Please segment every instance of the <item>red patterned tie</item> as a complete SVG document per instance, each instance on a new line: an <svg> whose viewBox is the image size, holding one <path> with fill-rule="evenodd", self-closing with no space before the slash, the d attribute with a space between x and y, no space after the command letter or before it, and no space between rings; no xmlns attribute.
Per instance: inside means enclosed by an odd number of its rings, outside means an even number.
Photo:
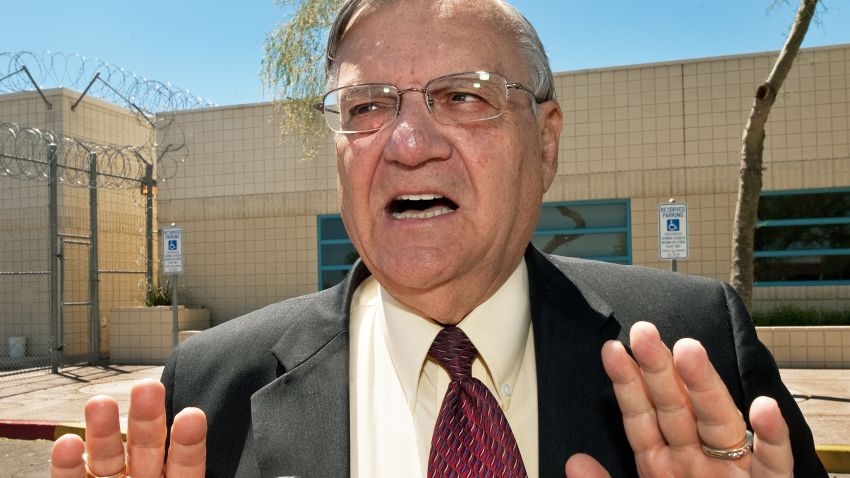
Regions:
<svg viewBox="0 0 850 478"><path fill-rule="evenodd" d="M429 350L429 355L437 360L449 373L451 380L435 425L428 467L428 478L528 477L515 439L505 416L495 398L481 381L471 376L471 365L478 351L460 328L449 326L441 330Z"/></svg>

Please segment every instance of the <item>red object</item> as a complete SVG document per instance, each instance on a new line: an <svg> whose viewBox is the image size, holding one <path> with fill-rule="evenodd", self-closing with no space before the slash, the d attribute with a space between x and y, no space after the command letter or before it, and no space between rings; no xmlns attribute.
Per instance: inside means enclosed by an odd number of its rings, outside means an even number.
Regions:
<svg viewBox="0 0 850 478"><path fill-rule="evenodd" d="M449 373L451 380L437 419L434 431L428 466L428 478L476 476L526 478L527 474L514 436L505 416L495 398L481 381L471 376L471 366L477 353L474 346L462 330L451 325L440 331L429 351L429 355L436 359Z"/></svg>
<svg viewBox="0 0 850 478"><path fill-rule="evenodd" d="M11 439L19 439L34 440L38 439L55 440L55 431L58 424L54 422L50 422L28 421L24 420L22 421L4 421L0 422L0 437Z"/></svg>

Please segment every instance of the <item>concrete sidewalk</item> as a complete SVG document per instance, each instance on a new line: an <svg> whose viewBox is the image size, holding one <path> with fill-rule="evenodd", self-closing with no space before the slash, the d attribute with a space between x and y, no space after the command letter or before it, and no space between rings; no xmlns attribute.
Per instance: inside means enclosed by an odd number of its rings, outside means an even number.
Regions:
<svg viewBox="0 0 850 478"><path fill-rule="evenodd" d="M90 397L100 394L112 395L117 399L122 421L122 429L126 430L126 417L128 412L130 387L135 381L145 378L159 379L162 366L114 366L102 367L73 367L62 369L62 373L57 375L39 371L0 377L0 438L21 439L43 439L52 440L65 433L82 433L84 429L83 405ZM831 472L850 473L850 370L820 370L786 369L781 371L784 382L798 399L799 404L812 430L822 458Z"/></svg>
<svg viewBox="0 0 850 478"><path fill-rule="evenodd" d="M86 401L93 396L102 394L111 395L118 401L122 427L126 432L126 418L129 406L129 394L132 384L141 379L148 378L159 379L163 366L117 366L100 367L70 367L61 369L61 374L51 374L46 371L37 371L0 377L0 437L20 439L47 439L52 440L65 433L82 433L84 426L83 408Z"/></svg>

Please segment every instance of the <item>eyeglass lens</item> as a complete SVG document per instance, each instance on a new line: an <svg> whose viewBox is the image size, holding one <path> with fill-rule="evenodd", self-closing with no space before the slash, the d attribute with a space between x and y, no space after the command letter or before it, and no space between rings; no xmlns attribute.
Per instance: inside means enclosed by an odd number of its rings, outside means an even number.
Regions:
<svg viewBox="0 0 850 478"><path fill-rule="evenodd" d="M461 124L494 118L500 115L507 102L507 82L503 77L489 73L477 72L452 75L435 79L425 85L428 107L435 119L443 124ZM394 120L398 113L401 96L418 90L399 90L392 85L364 84L343 87L332 91L324 97L324 109L325 117L331 129L338 132L366 132L375 131Z"/></svg>

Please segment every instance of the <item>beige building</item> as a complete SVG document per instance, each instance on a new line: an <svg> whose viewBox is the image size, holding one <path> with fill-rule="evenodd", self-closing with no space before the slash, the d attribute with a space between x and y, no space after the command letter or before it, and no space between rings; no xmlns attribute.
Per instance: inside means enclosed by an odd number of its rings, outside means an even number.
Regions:
<svg viewBox="0 0 850 478"><path fill-rule="evenodd" d="M556 88L565 116L558 176L546 197L536 245L556 252L666 269L671 264L658 258L658 205L672 198L688 204L689 258L678 262L678 271L728 281L742 131L752 104L754 91L770 70L776 53L766 53L557 73ZM330 132L320 146L316 159L304 159L299 142L281 137L274 108L269 103L174 112L192 150L178 176L159 187L158 210L161 223L176 223L185 227L186 273L180 278L188 301L210 307L215 324L275 301L312 291L339 280L354 256L337 216L336 171ZM806 307L850 307L850 146L848 142L850 45L802 50L772 111L767 128L764 213L770 215L759 229L758 285L754 293L757 309L790 302Z"/></svg>
<svg viewBox="0 0 850 478"><path fill-rule="evenodd" d="M642 266L669 268L671 263L659 259L658 205L672 198L688 205L689 257L678 262L678 271L728 281L732 222L736 197L742 133L757 85L769 74L775 52L558 73L554 79L565 117L558 175L546 198L534 243L546 251ZM159 227L173 223L183 227L184 272L179 278L180 303L208 307L214 325L276 301L315 291L340 280L356 256L338 218L335 163L331 133L317 140L318 156L306 160L299 139L282 138L274 105L264 103L169 112L176 125L157 137L158 144L167 144L175 134L185 138L189 154L173 177L158 183L157 209ZM766 170L757 242L757 284L754 295L757 309L791 302L805 307L850 308L850 103L850 44L802 50L769 117L765 155ZM66 133L111 143L144 142L145 129L123 109L91 99L88 116L65 111L50 113ZM39 126L49 117L39 107L35 93L0 96L0 120ZM139 301L139 289L119 289ZM12 230L23 230L12 225L2 228L5 239ZM31 241L47 241L38 233L33 233ZM4 189L3 203L13 199Z"/></svg>

